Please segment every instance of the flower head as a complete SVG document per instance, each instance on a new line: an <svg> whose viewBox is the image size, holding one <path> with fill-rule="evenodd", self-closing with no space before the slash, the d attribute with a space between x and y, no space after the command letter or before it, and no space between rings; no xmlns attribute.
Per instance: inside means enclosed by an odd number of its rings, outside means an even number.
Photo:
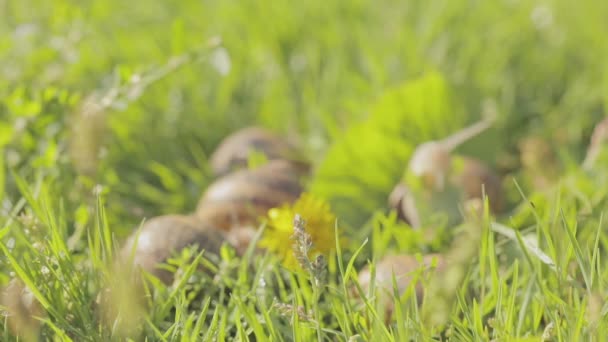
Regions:
<svg viewBox="0 0 608 342"><path fill-rule="evenodd" d="M291 205L287 204L281 207L270 209L267 216L267 225L264 235L260 241L260 246L274 253L279 256L287 268L294 269L298 266L298 262L293 250L294 220L295 215L300 215L306 222L305 229L307 234L310 236L312 245L308 257L311 259L320 254L325 255L335 247L336 243L334 230L335 226L336 218L327 202L320 198L308 193L303 193L297 201Z"/></svg>

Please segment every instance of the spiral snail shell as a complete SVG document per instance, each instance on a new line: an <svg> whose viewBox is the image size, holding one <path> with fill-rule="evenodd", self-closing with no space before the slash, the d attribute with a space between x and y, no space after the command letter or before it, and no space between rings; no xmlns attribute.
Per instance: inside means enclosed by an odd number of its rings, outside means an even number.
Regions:
<svg viewBox="0 0 608 342"><path fill-rule="evenodd" d="M207 222L216 227L227 231L234 227L252 225L257 225L257 219L261 216L265 215L268 210L286 203L292 203L299 197L303 189L300 179L307 171L306 167L283 160L274 160L255 169L240 170L229 174L219 179L210 185L198 203L196 214L201 220Z"/></svg>
<svg viewBox="0 0 608 342"><path fill-rule="evenodd" d="M504 207L504 195L501 180L497 173L486 164L480 160L468 157L462 157L462 171L454 176L452 182L457 185L463 190L464 200L482 199L484 194L488 197L489 201L490 209L493 213L498 213L502 211Z"/></svg>
<svg viewBox="0 0 608 342"><path fill-rule="evenodd" d="M124 259L128 260L134 250L134 264L157 277L166 284L172 283L173 275L168 270L157 267L162 263L166 262L171 255L189 246L196 245L198 249L205 250L205 257L208 253L217 255L225 239L222 232L211 227L191 216L177 215L166 215L153 218L144 224L139 232L135 230L122 247L121 255Z"/></svg>
<svg viewBox="0 0 608 342"><path fill-rule="evenodd" d="M283 138L269 131L259 127L249 127L240 130L230 135L223 140L211 156L210 159L211 168L215 175L224 175L240 168L246 167L250 156L253 152L261 153L269 160L284 159L286 160L295 157L295 149Z"/></svg>

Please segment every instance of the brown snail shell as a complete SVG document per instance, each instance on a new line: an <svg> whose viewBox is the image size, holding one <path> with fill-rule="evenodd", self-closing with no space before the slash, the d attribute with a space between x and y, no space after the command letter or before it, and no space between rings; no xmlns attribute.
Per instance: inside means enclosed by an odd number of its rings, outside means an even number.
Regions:
<svg viewBox="0 0 608 342"><path fill-rule="evenodd" d="M203 195L197 206L196 215L203 221L223 230L227 231L234 227L251 226L257 226L259 217L264 216L269 209L280 206L285 203L292 203L298 198L303 190L300 180L307 170L303 166L282 160L275 160L252 170L242 170L234 172L223 177L211 184Z"/></svg>
<svg viewBox="0 0 608 342"><path fill-rule="evenodd" d="M500 213L504 207L504 196L501 179L490 167L478 159L467 157L461 157L464 163L462 172L457 175L452 179L452 183L462 189L465 197L464 200L483 199L484 193L488 197L491 213Z"/></svg>
<svg viewBox="0 0 608 342"><path fill-rule="evenodd" d="M422 267L427 273L436 262L436 271L441 271L445 269L446 265L446 259L440 254L429 254L422 256L422 263L413 255L401 254L397 255L386 256L377 263L375 267L375 286L377 289L377 293L385 310L385 317L388 322L394 310L393 289L393 274L396 281L398 293L402 295L409 286L412 280L414 273ZM372 282L370 269L367 265L363 270L359 272L358 281L366 295L368 292ZM416 296L419 304L421 303L424 293L423 283L419 282L415 286Z"/></svg>
<svg viewBox="0 0 608 342"><path fill-rule="evenodd" d="M157 277L167 285L173 281L173 274L167 270L157 267L164 262L173 254L189 246L197 245L200 250L205 250L205 256L212 254L217 255L225 239L223 233L206 225L192 216L172 215L166 215L153 218L146 222L139 232L134 232L127 240L122 250L122 257L127 260L131 255L137 237L137 244L134 253L134 264Z"/></svg>
<svg viewBox="0 0 608 342"><path fill-rule="evenodd" d="M246 167L250 154L255 151L264 154L268 160L283 159L289 159L295 155L295 149L284 139L265 129L258 127L249 127L240 130L226 137L211 156L210 161L211 167L215 175L222 175L240 168Z"/></svg>
<svg viewBox="0 0 608 342"><path fill-rule="evenodd" d="M243 226L235 227L231 228L226 234L226 239L234 248L238 256L243 256L247 250L251 242L255 237L257 233L257 227L250 225ZM254 250L259 251L257 248Z"/></svg>
<svg viewBox="0 0 608 342"><path fill-rule="evenodd" d="M38 340L38 334L42 323L34 317L44 317L46 314L43 307L37 300L31 291L20 279L14 278L9 283L3 290L1 300L1 304L7 308L7 324L9 329L13 335L21 337L27 341L33 341Z"/></svg>

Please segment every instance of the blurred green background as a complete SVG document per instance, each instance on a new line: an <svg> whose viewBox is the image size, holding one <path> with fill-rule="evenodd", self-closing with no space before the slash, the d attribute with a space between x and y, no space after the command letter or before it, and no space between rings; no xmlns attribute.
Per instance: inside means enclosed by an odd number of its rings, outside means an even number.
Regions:
<svg viewBox="0 0 608 342"><path fill-rule="evenodd" d="M345 292L354 277L338 277L336 260L360 270L369 260L392 252L450 251L439 234L410 230L386 216L388 195L403 174L414 147L427 140L446 137L494 110L499 115L494 127L458 148L457 152L482 159L496 169L504 181L509 207L496 221L524 232L526 241L538 241L538 248L521 249L514 231L509 244L488 229L481 239L455 240L452 250L463 252L462 265L477 254L468 277L454 285L462 287L453 306L450 327L443 332L461 340L535 337L554 327L563 340L579 340L596 333L602 337L608 305L605 298L606 267L600 268L600 256L608 244L602 221L608 197L608 162L590 172L579 170L594 126L605 116L608 103L608 1L528 0L286 1L0 0L0 250L0 284L19 277L44 300L49 316L43 336L89 337L94 331L108 338L121 335L103 326L92 306L116 276L106 265L115 246L145 219L160 215L191 212L213 177L207 159L225 136L245 126L263 126L291 139L315 165L306 190L329 200L342 228L355 235L338 258L329 258L330 282L320 302L301 273L282 280L279 267L269 267L266 255L255 273L224 249L219 273L166 289L158 286L145 334L162 340L179 338L180 330L241 337L294 335L294 340L311 340L315 332L269 311L275 301L302 304L326 319L328 329L338 329L349 342L351 333L372 339L390 334L379 319L367 325L370 307L354 315ZM415 304L398 319L396 340L403 336L436 337L436 325L422 326ZM262 283L260 274L268 268L277 273ZM207 305L189 295L202 289ZM235 279L227 273L234 267L241 271Z"/></svg>
<svg viewBox="0 0 608 342"><path fill-rule="evenodd" d="M520 140L532 136L547 140L564 164L581 161L593 124L603 116L608 99L608 19L608 1L536 1L514 0L488 1L265 1L67 1L0 0L0 135L3 215L8 213L20 196L11 169L33 184L46 180L58 204L80 214L66 219L75 226L86 224L86 208L94 204L94 191L105 191L109 219L117 232L126 233L144 217L193 210L199 196L211 179L206 159L224 136L246 125L262 125L290 137L302 147L318 167L309 189L330 199L340 219L359 227L385 202L387 194L401 174L413 146L427 139L442 137L479 118L488 102L494 105L500 117L495 128L460 149L493 164L504 175L516 175L520 168ZM104 94L138 77L147 78L166 71L167 63L185 54L198 56L145 87L132 89L100 114L87 115L80 102L94 94ZM214 39L222 44L213 48L206 47Z"/></svg>

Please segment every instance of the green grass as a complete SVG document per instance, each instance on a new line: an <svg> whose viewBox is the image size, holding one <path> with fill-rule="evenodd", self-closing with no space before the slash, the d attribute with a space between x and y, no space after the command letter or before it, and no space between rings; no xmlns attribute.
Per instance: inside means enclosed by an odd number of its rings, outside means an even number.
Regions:
<svg viewBox="0 0 608 342"><path fill-rule="evenodd" d="M0 1L0 286L18 276L44 308L41 340L139 340L158 341L235 340L346 341L389 340L602 341L608 332L605 207L608 202L608 163L604 156L588 171L580 167L594 125L603 118L608 107L608 3L601 1L403 1L237 1L72 1ZM145 293L146 310L139 312L127 287L111 266L123 239L149 217L194 211L199 196L213 179L207 159L224 135L253 123L291 137L314 163L316 170L307 188L329 200L348 239L327 258L327 280L316 285L313 273L286 271L272 254L238 256L226 245L212 274L198 271L197 264L208 263L206 256L187 249L168 263L181 275L172 287L151 279ZM386 197L403 172L414 147L421 142L445 136L478 119L490 103L500 115L495 127L457 150L492 164L503 176L509 207L505 214L458 227L435 227L433 234L411 230L386 211ZM423 281L429 293L419 308L412 288L401 296L392 322L386 325L373 288L366 295L356 284L358 270L390 253L424 253L443 252L456 262L451 271ZM535 154L520 144L532 136L548 141L548 152ZM110 95L103 109L87 112L82 101ZM0 340L16 340L3 323ZM109 306L104 308L104 290L110 288ZM533 161L521 157L530 151Z"/></svg>

